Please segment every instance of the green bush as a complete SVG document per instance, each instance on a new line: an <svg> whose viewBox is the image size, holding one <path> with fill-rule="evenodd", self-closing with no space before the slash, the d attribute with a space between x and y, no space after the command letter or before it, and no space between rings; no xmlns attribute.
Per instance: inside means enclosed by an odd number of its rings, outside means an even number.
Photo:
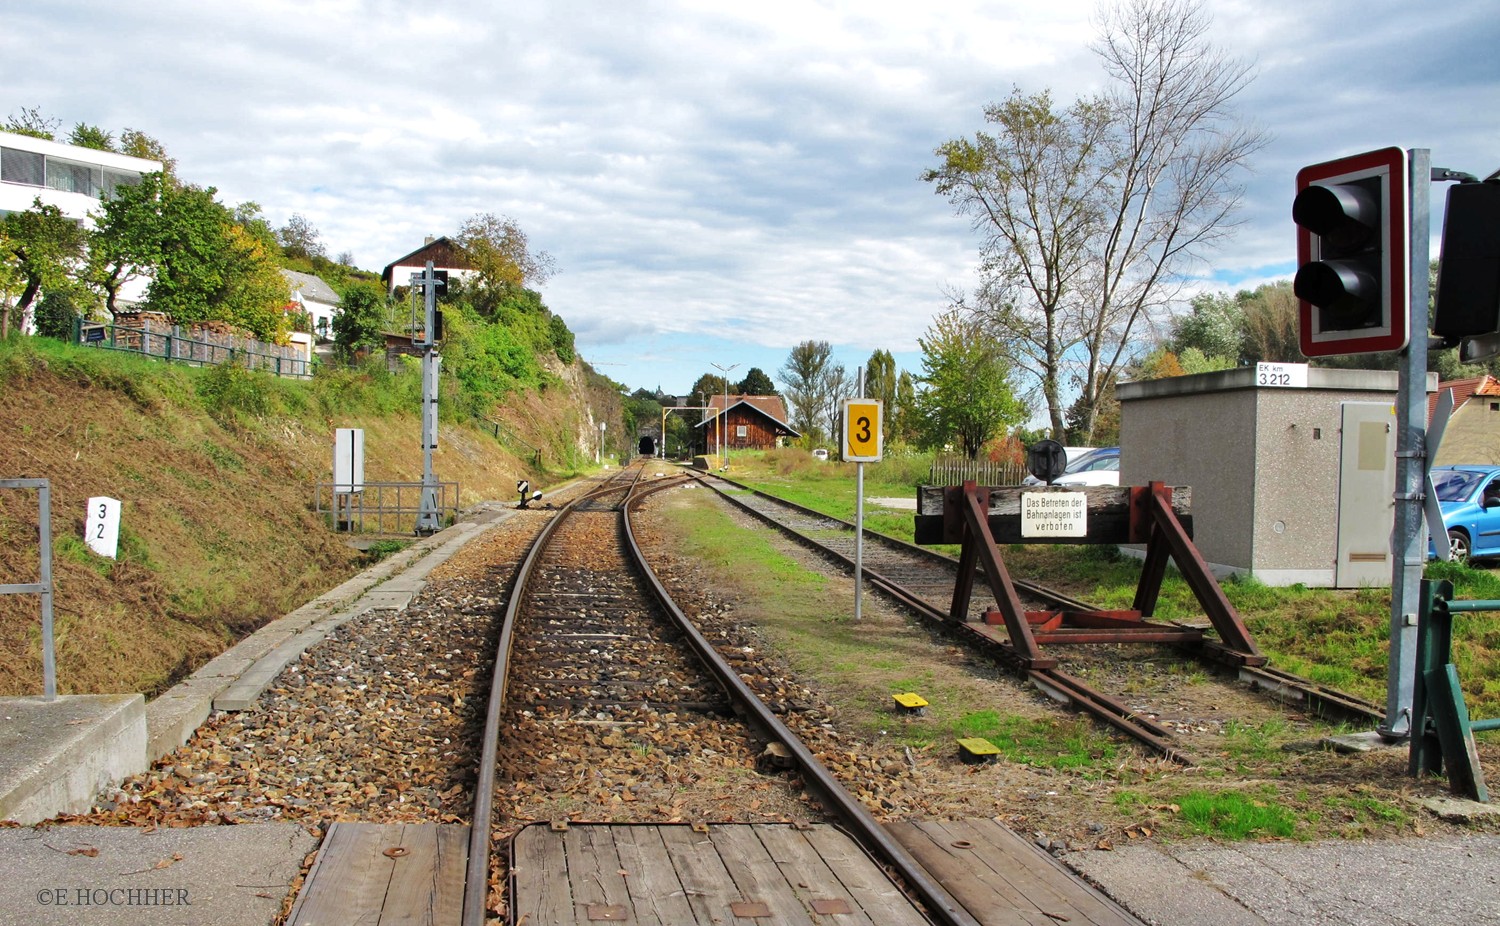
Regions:
<svg viewBox="0 0 1500 926"><path fill-rule="evenodd" d="M231 425L242 415L260 419L271 413L272 405L267 387L270 377L252 372L237 364L228 363L212 366L202 371L195 387L203 409L222 424Z"/></svg>

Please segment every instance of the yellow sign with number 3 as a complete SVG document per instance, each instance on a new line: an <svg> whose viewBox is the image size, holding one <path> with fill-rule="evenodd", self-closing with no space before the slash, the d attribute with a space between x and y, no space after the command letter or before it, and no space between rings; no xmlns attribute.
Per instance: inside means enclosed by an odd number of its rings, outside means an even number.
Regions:
<svg viewBox="0 0 1500 926"><path fill-rule="evenodd" d="M842 459L851 462L877 462L882 459L883 443L883 407L879 400L858 398L844 400Z"/></svg>

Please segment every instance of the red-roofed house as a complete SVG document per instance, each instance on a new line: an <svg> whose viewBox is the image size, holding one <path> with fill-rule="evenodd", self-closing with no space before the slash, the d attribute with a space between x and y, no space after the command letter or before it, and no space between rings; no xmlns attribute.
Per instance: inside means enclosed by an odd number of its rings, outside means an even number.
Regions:
<svg viewBox="0 0 1500 926"><path fill-rule="evenodd" d="M382 279L387 287L388 294L393 294L397 288L410 285L411 274L424 272L426 261L433 261L435 271L446 271L452 279L462 279L476 272L452 240L446 237L434 238L429 236L422 247L388 264L382 272Z"/></svg>
<svg viewBox="0 0 1500 926"><path fill-rule="evenodd" d="M1451 389L1454 394L1454 408L1437 451L1433 465L1471 464L1500 464L1500 382L1488 374L1477 378L1440 383L1438 393L1429 397L1428 416L1430 421L1439 395Z"/></svg>
<svg viewBox="0 0 1500 926"><path fill-rule="evenodd" d="M700 431L705 452L719 454L721 434L728 433L723 439L731 451L741 449L770 449L780 445L784 438L796 438L801 436L787 422L787 411L780 396L729 396L727 415L723 410L725 406L725 396L717 395L708 399L712 414L696 426Z"/></svg>

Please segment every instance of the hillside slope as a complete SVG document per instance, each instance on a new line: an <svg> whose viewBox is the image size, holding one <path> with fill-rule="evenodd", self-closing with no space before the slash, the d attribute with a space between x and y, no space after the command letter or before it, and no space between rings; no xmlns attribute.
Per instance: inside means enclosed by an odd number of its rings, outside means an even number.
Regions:
<svg viewBox="0 0 1500 926"><path fill-rule="evenodd" d="M365 429L367 480L417 482L421 477L420 422L409 382L387 383L378 375L342 373L302 384L229 369L199 370L24 339L0 346L0 478L48 478L51 485L58 687L63 693L158 692L252 630L340 583L368 562L311 511L315 482L330 479L334 427ZM595 427L581 375L562 375L563 386L515 397L492 416L506 423L505 444L486 431L442 421L434 468L441 480L459 482L461 507L486 499L511 499L519 477L542 486L567 474L539 469L535 450L555 468L584 457L580 443ZM41 693L40 599L34 595L0 595L0 696ZM37 492L0 489L0 584L35 582L38 576ZM81 541L86 500L107 495L123 502L119 560L95 557Z"/></svg>

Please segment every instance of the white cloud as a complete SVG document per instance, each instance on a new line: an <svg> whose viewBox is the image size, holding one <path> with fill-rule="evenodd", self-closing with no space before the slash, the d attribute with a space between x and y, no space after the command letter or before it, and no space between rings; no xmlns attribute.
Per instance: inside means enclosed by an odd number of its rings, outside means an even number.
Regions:
<svg viewBox="0 0 1500 926"><path fill-rule="evenodd" d="M978 243L967 223L917 178L941 141L982 128L982 106L1018 86L1066 100L1102 88L1102 74L1087 46L1094 38L1093 3L967 0L938 6L859 2L724 4L711 0L493 5L472 0L415 6L390 0L130 4L62 0L7 9L0 54L7 114L33 105L66 121L144 130L163 141L189 180L218 187L224 201L255 200L275 224L299 212L321 230L327 246L373 269L482 211L513 216L562 269L543 295L579 334L580 349L650 358L668 336L678 359L707 320L730 340L704 342L705 351L742 343L764 357L809 337L836 342L852 366L878 346L909 355L950 286L970 287ZM1274 133L1247 180L1242 226L1204 271L1215 280L1258 281L1290 267L1292 177L1303 164L1386 144L1431 147L1436 163L1486 174L1500 165L1493 143L1500 87L1492 62L1500 31L1485 1L1456 0L1430 16L1394 0L1330 6L1289 0L1212 0L1215 37L1257 64L1259 76L1241 98L1241 113ZM661 367L628 360L611 377L654 387Z"/></svg>

